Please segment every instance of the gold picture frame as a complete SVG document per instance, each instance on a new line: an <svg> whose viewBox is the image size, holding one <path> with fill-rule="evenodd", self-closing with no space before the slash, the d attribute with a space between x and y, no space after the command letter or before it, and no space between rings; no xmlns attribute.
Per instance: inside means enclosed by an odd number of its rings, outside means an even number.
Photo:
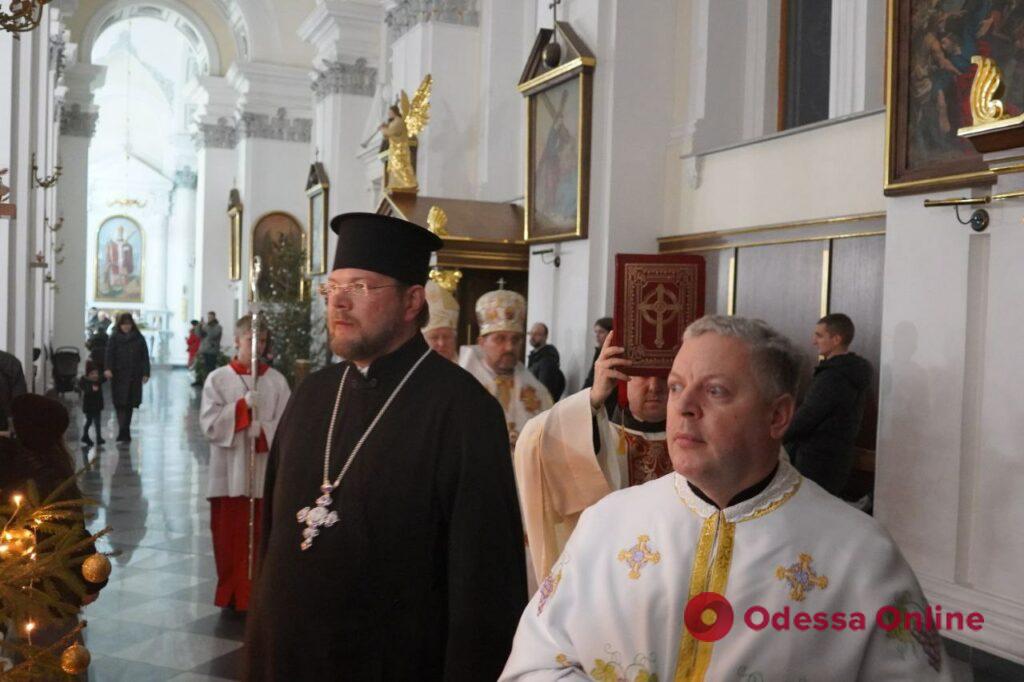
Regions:
<svg viewBox="0 0 1024 682"><path fill-rule="evenodd" d="M519 92L526 97L526 162L524 224L524 239L529 243L554 242L588 238L589 192L593 73L596 63L595 57L567 22L558 21L555 29L540 29L518 86ZM551 43L556 43L562 57L553 68L544 59Z"/></svg>
<svg viewBox="0 0 1024 682"><path fill-rule="evenodd" d="M967 101L974 67L969 64L970 54L957 55L965 61L960 66L963 76L952 79L940 68L930 69L925 60L933 60L933 48L928 48L929 42L936 43L928 16L917 13L934 11L927 4L913 0L889 0L887 19L887 47L884 194L890 196L993 184L995 176L966 141L957 138L957 128L972 123L961 119L961 104ZM944 105L939 107L936 100L941 94ZM964 31L972 32L977 27L965 26ZM947 120L938 121L944 110ZM929 73L938 74L935 78L924 76Z"/></svg>
<svg viewBox="0 0 1024 682"><path fill-rule="evenodd" d="M305 190L308 198L308 221L305 238L307 250L307 274L312 275L324 274L327 270L327 253L329 218L329 181L323 164L315 161L310 168Z"/></svg>
<svg viewBox="0 0 1024 682"><path fill-rule="evenodd" d="M229 197L228 215L229 219L229 260L228 269L230 281L239 281L242 277L242 227L243 207L238 189L231 189Z"/></svg>

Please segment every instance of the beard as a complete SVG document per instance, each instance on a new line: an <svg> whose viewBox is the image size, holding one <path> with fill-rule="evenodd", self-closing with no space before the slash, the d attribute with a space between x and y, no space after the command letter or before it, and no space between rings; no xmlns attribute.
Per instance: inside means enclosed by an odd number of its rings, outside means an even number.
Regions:
<svg viewBox="0 0 1024 682"><path fill-rule="evenodd" d="M397 334L401 321L397 319L390 319L378 329L370 332L363 332L354 338L342 338L330 334L330 326L328 330L330 337L329 343L332 353L349 361L358 362L380 357Z"/></svg>
<svg viewBox="0 0 1024 682"><path fill-rule="evenodd" d="M518 363L518 357L511 353L506 353L501 355L495 364L494 370L497 374L504 375L509 375L513 374Z"/></svg>

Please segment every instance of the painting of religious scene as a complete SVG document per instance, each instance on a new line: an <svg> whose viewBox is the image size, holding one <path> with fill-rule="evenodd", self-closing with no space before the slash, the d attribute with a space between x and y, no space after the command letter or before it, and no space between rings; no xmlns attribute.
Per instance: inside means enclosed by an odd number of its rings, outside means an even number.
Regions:
<svg viewBox="0 0 1024 682"><path fill-rule="evenodd" d="M972 125L970 93L976 67L970 62L973 55L992 57L1002 70L1005 91L1001 97L1009 114L1016 116L1024 105L1024 0L895 0L890 31L895 40L890 76L891 87L889 184L912 182L923 190L942 185L971 184L971 177L964 182L963 174L975 174L974 182L985 181L984 164L969 143L956 135L959 128ZM939 184L921 182L935 179Z"/></svg>
<svg viewBox="0 0 1024 682"><path fill-rule="evenodd" d="M252 253L261 258L261 274L258 286L261 299L270 301L297 300L301 295L303 278L306 267L306 252L304 246L304 228L292 215L282 212L272 212L262 217L253 228L252 239Z"/></svg>
<svg viewBox="0 0 1024 682"><path fill-rule="evenodd" d="M579 147L580 91L577 79L573 79L532 96L533 122L530 178L532 178L532 202L530 206L530 238L550 236L573 236L577 231L580 163Z"/></svg>
<svg viewBox="0 0 1024 682"><path fill-rule="evenodd" d="M133 220L124 216L117 216L106 219L99 227L97 241L95 300L131 303L143 303L142 269L144 254L142 228Z"/></svg>

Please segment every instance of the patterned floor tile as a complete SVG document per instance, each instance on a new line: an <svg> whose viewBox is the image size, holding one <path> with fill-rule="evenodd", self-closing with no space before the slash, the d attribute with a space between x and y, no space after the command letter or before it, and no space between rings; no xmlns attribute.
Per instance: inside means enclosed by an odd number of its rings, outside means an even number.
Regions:
<svg viewBox="0 0 1024 682"><path fill-rule="evenodd" d="M118 658L134 661L143 662L184 671L189 671L212 660L220 657L240 647L239 642L209 636L177 631L164 631L159 635L117 651L114 655Z"/></svg>

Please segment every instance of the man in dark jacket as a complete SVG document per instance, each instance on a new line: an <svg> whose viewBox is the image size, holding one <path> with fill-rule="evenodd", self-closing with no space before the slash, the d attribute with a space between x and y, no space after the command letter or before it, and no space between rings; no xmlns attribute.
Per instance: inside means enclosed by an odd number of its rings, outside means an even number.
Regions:
<svg viewBox="0 0 1024 682"><path fill-rule="evenodd" d="M545 323L537 322L531 328L529 334L530 345L534 349L530 353L528 359L528 369L548 390L553 400L557 402L565 389L565 378L560 369L560 360L558 351L554 346L547 343L549 331Z"/></svg>
<svg viewBox="0 0 1024 682"><path fill-rule="evenodd" d="M211 372L217 368L217 361L221 350L222 328L214 311L209 311L206 324L200 325L199 331L199 335L202 339L200 344L199 351L203 358L207 372Z"/></svg>
<svg viewBox="0 0 1024 682"><path fill-rule="evenodd" d="M835 313L821 318L815 327L813 343L823 359L815 369L812 383L805 399L796 413L783 439L785 447L798 471L835 495L840 495L845 487L854 463L854 442L859 432L872 376L872 366L864 359L848 350L855 333L854 323L845 314Z"/></svg>

